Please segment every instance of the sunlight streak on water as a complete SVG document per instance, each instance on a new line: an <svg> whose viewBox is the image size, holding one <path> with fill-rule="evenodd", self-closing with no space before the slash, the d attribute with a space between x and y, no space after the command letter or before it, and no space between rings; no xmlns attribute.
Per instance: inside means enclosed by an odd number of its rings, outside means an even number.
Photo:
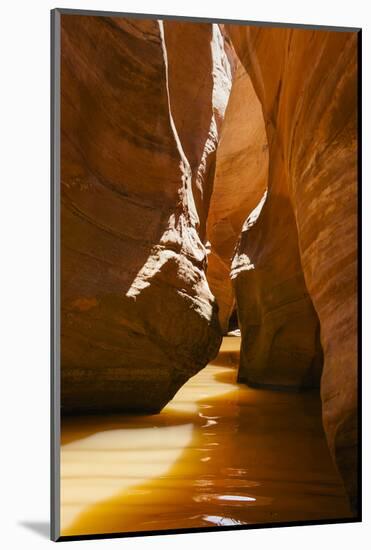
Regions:
<svg viewBox="0 0 371 550"><path fill-rule="evenodd" d="M245 496L237 495L222 495L217 497L219 500L232 501L251 501L255 502L257 500L254 498Z"/></svg>
<svg viewBox="0 0 371 550"><path fill-rule="evenodd" d="M67 529L81 511L98 501L108 499L120 492L124 491L165 474L171 465L177 461L184 449L191 442L193 427L191 423L183 426L154 428L143 428L139 430L123 429L103 431L67 444L62 447L61 467L62 487L62 528Z"/></svg>

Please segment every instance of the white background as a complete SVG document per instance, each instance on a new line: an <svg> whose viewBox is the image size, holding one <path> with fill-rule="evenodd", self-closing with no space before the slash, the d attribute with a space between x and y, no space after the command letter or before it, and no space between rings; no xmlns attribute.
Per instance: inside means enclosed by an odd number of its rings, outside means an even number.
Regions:
<svg viewBox="0 0 371 550"><path fill-rule="evenodd" d="M364 394L370 387L369 360L370 354L370 261L367 252L370 241L370 173L368 159L370 155L370 43L368 1L314 1L305 2L280 0L247 2L229 0L218 2L209 0L163 1L77 0L57 3L46 0L20 0L13 2L8 1L1 5L0 50L0 132L1 137L0 188L0 310L1 314L0 347L1 428L0 435L0 545L4 548L41 548L53 545L46 537L49 514L49 185L50 25L50 8L61 7L258 20L363 27L364 75L363 109L364 131L363 154L364 158L363 201L364 279L366 283L363 293L364 311L364 364L363 382ZM230 533L197 534L97 541L70 542L68 547L126 548L130 550L182 548L211 546L221 548L231 545L253 548L300 549L333 547L337 550L366 547L367 536L371 539L369 490L365 490L363 524L253 530ZM370 398L363 398L364 436L364 487L370 489Z"/></svg>

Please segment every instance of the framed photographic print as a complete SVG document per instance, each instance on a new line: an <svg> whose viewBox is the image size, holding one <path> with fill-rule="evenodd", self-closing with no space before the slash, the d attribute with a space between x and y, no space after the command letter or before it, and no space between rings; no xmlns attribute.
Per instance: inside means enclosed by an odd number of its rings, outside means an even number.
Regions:
<svg viewBox="0 0 371 550"><path fill-rule="evenodd" d="M360 270L360 87L361 29L58 9L52 13L52 539L62 540L361 521L360 438L360 361L359 338L360 301L357 290Z"/></svg>

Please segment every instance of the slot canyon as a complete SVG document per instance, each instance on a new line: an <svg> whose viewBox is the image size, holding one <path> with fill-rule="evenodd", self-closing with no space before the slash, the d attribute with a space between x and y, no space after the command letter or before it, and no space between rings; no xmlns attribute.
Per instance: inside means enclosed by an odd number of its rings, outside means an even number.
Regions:
<svg viewBox="0 0 371 550"><path fill-rule="evenodd" d="M62 535L351 518L357 514L357 50L357 34L353 32L82 15L61 15L61 400L62 414L61 485Z"/></svg>

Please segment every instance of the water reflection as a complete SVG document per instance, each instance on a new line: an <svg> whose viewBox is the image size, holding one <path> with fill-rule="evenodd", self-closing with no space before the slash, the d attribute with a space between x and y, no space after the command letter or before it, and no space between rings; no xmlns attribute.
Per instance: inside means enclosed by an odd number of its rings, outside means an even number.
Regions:
<svg viewBox="0 0 371 550"><path fill-rule="evenodd" d="M243 522L230 518L218 516L204 516L203 519L208 522L215 525L220 526L224 526L239 525L243 524Z"/></svg>
<svg viewBox="0 0 371 550"><path fill-rule="evenodd" d="M180 528L264 522L336 518L350 516L343 488L330 459L321 425L320 401L317 393L289 394L252 389L236 384L236 363L240 338L224 338L221 352L216 360L188 382L160 414L151 416L96 416L69 418L63 421L61 463L62 531L64 535Z"/></svg>

